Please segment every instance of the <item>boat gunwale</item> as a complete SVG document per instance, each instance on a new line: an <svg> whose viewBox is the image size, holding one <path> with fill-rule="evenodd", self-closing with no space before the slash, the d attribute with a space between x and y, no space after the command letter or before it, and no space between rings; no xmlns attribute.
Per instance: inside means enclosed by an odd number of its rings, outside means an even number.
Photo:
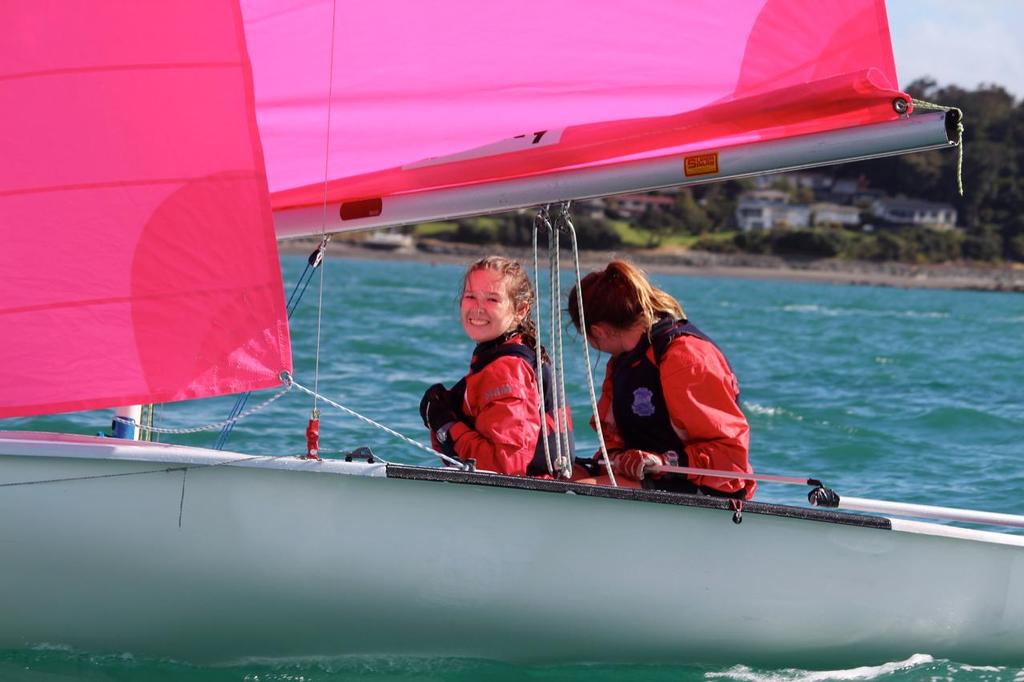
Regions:
<svg viewBox="0 0 1024 682"><path fill-rule="evenodd" d="M567 494L661 504L721 510L735 513L734 499L654 490L597 485L558 480L512 476L492 473L472 472L448 468L432 468L390 463L386 467L387 478L443 482ZM885 530L892 530L891 520L886 517L857 514L814 508L806 508L762 502L742 501L741 514L749 513Z"/></svg>

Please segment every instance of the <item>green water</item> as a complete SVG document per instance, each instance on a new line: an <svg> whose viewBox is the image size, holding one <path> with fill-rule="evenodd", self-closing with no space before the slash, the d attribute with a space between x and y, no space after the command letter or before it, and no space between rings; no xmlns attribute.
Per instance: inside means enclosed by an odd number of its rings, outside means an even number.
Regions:
<svg viewBox="0 0 1024 682"><path fill-rule="evenodd" d="M847 495L1024 514L1024 444L1024 348L1024 297L1013 294L873 288L732 279L656 276L655 282L679 298L690 317L725 350L741 382L741 403L752 425L752 462L762 472L818 477ZM456 291L463 271L459 266L335 259L326 262L318 381L314 377L317 341L316 290L311 286L292 321L296 379L342 404L418 440L427 439L416 409L424 387L436 381L453 382L465 372L471 347L456 319ZM206 667L113 654L44 648L0 653L0 680L231 680L272 681L529 679L534 680L811 680L838 679L1024 681L1024 669L965 665L921 655L879 666L830 672L750 669L739 660L727 667L606 665L518 666L491 661L355 658ZM253 453L301 453L311 398L294 391L236 427L227 448ZM427 463L430 456L322 403L322 449L336 454L364 444L391 461ZM569 392L580 450L588 454L597 444L586 425L589 411L579 339L569 330L565 335ZM0 428L94 433L109 427L109 413L83 413L42 418L0 420ZM225 419L235 398L217 398L164 408L159 417L162 426L192 426ZM802 489L762 484L758 499L800 504ZM287 290L305 266L302 257L283 258ZM213 445L217 432L168 438L186 444ZM591 356L599 381L606 357Z"/></svg>

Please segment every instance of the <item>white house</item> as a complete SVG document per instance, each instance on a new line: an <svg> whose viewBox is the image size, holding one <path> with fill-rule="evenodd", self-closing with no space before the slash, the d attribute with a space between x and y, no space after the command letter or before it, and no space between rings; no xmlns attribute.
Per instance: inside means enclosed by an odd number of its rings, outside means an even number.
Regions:
<svg viewBox="0 0 1024 682"><path fill-rule="evenodd" d="M744 231L773 228L777 226L806 227L810 224L811 210L809 206L787 204L788 196L785 192L770 190L763 190L747 193L741 196L737 204L735 215L738 227Z"/></svg>
<svg viewBox="0 0 1024 682"><path fill-rule="evenodd" d="M832 226L855 227L860 224L860 210L854 206L848 206L825 202L811 204L812 220L813 226Z"/></svg>
<svg viewBox="0 0 1024 682"><path fill-rule="evenodd" d="M666 196L646 194L625 194L616 197L618 214L623 217L629 217L642 215L648 207L667 209L672 207L676 200L670 196Z"/></svg>
<svg viewBox="0 0 1024 682"><path fill-rule="evenodd" d="M895 199L885 198L876 201L872 206L872 214L890 223L922 225L939 229L951 229L956 226L957 212L951 205L943 203L937 203L914 199L899 198Z"/></svg>

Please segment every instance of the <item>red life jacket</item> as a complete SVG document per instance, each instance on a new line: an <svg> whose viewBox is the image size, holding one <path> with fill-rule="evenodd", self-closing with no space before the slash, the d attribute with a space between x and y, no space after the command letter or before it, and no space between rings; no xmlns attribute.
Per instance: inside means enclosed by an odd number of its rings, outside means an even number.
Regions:
<svg viewBox="0 0 1024 682"><path fill-rule="evenodd" d="M516 340L511 341L503 337L496 340L479 344L474 351L470 367L470 375L478 373L499 358L509 356L517 357L524 361L536 378L536 355L533 348ZM542 365L543 378L544 408L548 437L548 451L553 461L557 452L560 425L555 413L554 406L555 386L550 364L545 361ZM528 476L543 476L549 474L545 456L542 429L538 436L532 460L528 464L526 472ZM462 410L467 381L465 377L452 387L452 394L459 407L457 411L461 419L474 428L474 420ZM568 407L565 407L570 462L574 460L574 439Z"/></svg>

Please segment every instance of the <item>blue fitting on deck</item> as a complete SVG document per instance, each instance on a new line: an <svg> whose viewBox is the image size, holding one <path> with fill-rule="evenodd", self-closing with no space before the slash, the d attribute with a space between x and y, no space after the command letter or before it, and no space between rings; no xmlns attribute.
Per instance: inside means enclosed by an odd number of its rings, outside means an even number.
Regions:
<svg viewBox="0 0 1024 682"><path fill-rule="evenodd" d="M113 420L111 425L112 431L111 437L117 438L134 440L136 437L136 424L135 420L127 417L118 417Z"/></svg>

